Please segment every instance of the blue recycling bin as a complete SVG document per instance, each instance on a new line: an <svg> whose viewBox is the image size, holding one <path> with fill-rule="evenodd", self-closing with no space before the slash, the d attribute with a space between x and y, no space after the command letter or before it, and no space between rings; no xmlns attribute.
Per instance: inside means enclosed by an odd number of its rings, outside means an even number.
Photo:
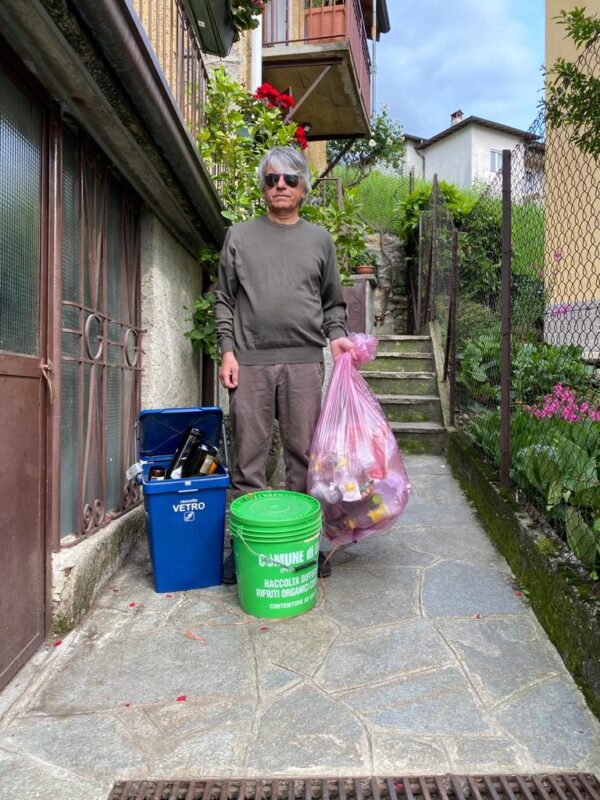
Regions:
<svg viewBox="0 0 600 800"><path fill-rule="evenodd" d="M148 481L149 469L154 466L168 467L187 429L194 427L203 431L205 443L218 447L221 443L226 454L222 409L218 407L194 407L190 408L153 409L140 411L138 423L139 457L143 464L143 478L144 500L148 516L148 539L156 592L180 591L222 584L226 496L229 480L226 457L215 473L209 476Z"/></svg>

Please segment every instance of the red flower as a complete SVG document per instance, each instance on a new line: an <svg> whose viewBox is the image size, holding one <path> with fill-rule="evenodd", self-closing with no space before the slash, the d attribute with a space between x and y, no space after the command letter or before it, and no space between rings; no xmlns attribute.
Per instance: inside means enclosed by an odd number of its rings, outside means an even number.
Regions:
<svg viewBox="0 0 600 800"><path fill-rule="evenodd" d="M298 126L295 131L294 136L301 149L304 150L308 148L308 144L305 131L302 126Z"/></svg>
<svg viewBox="0 0 600 800"><path fill-rule="evenodd" d="M62 640L58 640L53 642L53 646L56 647L62 644Z"/></svg>
<svg viewBox="0 0 600 800"><path fill-rule="evenodd" d="M279 97L279 92L270 84L266 82L259 86L256 90L253 96L257 99L262 99L274 97Z"/></svg>
<svg viewBox="0 0 600 800"><path fill-rule="evenodd" d="M187 696L185 695L181 695L177 697L177 702L183 702L187 700Z"/></svg>
<svg viewBox="0 0 600 800"><path fill-rule="evenodd" d="M268 108L279 108L282 112L287 112L296 103L291 95L285 93L281 93L270 84L265 82L257 88L253 96L256 99L266 101Z"/></svg>
<svg viewBox="0 0 600 800"><path fill-rule="evenodd" d="M136 603L134 602L132 602L128 605L133 608L134 607L136 606Z"/></svg>

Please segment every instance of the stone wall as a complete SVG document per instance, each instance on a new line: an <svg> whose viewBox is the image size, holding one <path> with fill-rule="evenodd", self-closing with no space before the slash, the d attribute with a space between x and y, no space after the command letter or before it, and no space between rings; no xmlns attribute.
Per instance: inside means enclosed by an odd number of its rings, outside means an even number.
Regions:
<svg viewBox="0 0 600 800"><path fill-rule="evenodd" d="M374 254L377 265L376 274L378 286L373 292L374 334L403 334L408 332L407 305L407 275L405 255L403 244L397 235L387 232L377 232L367 238L367 249Z"/></svg>

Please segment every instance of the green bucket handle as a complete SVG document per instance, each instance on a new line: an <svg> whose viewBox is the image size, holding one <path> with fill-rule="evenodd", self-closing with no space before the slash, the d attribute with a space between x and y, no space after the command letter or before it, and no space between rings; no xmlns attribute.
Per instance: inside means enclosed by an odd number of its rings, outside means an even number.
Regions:
<svg viewBox="0 0 600 800"><path fill-rule="evenodd" d="M292 567L283 564L277 561L272 560L271 564L278 566L288 572L300 572L316 565L318 560L314 560L305 564ZM230 531L230 535L234 537L238 536L250 552L257 557L264 556L264 554L255 552L250 546L244 538L240 529L238 528L237 532ZM303 540L305 543L314 540L320 536L320 530L317 534L307 539Z"/></svg>

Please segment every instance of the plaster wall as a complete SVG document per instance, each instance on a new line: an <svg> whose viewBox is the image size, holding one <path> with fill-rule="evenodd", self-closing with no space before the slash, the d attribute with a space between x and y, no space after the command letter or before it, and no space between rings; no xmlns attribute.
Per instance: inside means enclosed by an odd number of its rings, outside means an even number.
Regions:
<svg viewBox="0 0 600 800"><path fill-rule="evenodd" d="M179 245L160 221L149 212L144 212L141 226L141 284L143 344L143 366L141 388L141 408L150 408L194 406L200 404L201 396L199 357L193 353L190 342L183 335L191 326L186 319L191 314L186 309L202 291L202 273L197 261Z"/></svg>
<svg viewBox="0 0 600 800"><path fill-rule="evenodd" d="M520 137L478 125L472 125L471 155L472 173L472 183L477 181L489 183L496 177L497 172L490 169L492 150L500 152L505 149L513 150L521 140ZM513 169L517 170L517 165L513 164Z"/></svg>
<svg viewBox="0 0 600 800"><path fill-rule="evenodd" d="M471 186L472 178L471 163L472 134L470 125L434 143L422 151L425 156L425 178L431 181L436 173L439 180L444 180L463 188Z"/></svg>
<svg viewBox="0 0 600 800"><path fill-rule="evenodd" d="M405 140L405 153L403 165L403 174L408 175L412 169L416 178L424 178L424 160L417 150L413 141Z"/></svg>

